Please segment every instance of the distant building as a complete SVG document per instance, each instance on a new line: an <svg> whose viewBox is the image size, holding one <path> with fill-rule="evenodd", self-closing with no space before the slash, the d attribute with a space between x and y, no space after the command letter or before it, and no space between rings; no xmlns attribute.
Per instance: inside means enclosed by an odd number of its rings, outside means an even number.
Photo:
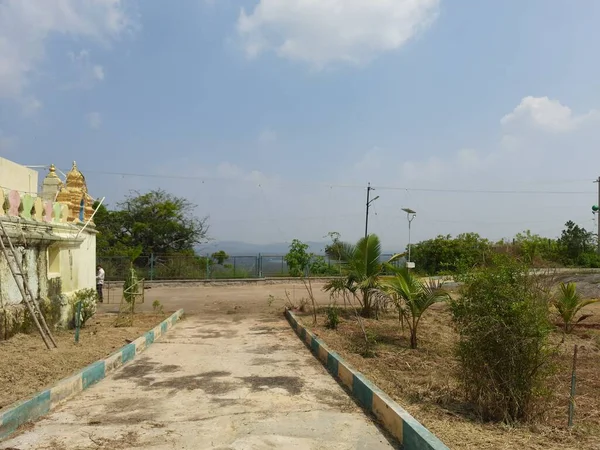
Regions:
<svg viewBox="0 0 600 450"><path fill-rule="evenodd" d="M53 164L43 182L41 193L38 193L38 172L0 157L0 218L23 266L24 274L34 296L38 299L48 321L55 325L65 325L72 315L71 300L72 294L80 289L95 288L96 246L96 230L92 220L93 200L88 194L85 178L74 163L64 182L58 177ZM5 339L30 325L20 292L4 255L0 253L0 339ZM0 232L3 241L8 244L7 236Z"/></svg>

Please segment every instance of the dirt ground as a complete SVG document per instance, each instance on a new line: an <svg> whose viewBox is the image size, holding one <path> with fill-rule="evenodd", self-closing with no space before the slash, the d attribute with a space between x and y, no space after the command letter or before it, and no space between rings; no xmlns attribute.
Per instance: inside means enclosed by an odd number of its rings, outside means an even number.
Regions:
<svg viewBox="0 0 600 450"><path fill-rule="evenodd" d="M457 336L452 329L450 315L445 305L436 305L423 317L419 331L419 349L410 351L407 331L402 335L397 316L389 316L381 320L367 320L366 325L370 338L376 342L374 347L375 357L364 358L364 337L352 314L346 314L336 331L325 328L325 315L319 314L317 325L313 327L312 315L303 315L302 319L323 341L386 392L452 449L592 449L600 448L600 344L600 331L590 327L599 326L600 313L589 324L590 328L580 328L561 345L558 372L551 380L554 396L543 408L537 421L529 426L516 427L480 422L463 400L460 388L452 375L457 367L452 348ZM575 428L569 432L566 427L570 382L570 368L574 343L579 346ZM557 332L554 340L559 342L561 334Z"/></svg>
<svg viewBox="0 0 600 450"><path fill-rule="evenodd" d="M165 310L176 310L183 307L186 314L198 314L214 316L225 314L251 315L263 313L267 310L282 311L287 303L286 290L293 304L298 305L302 298L308 298L305 288L301 282L293 283L251 284L229 283L210 285L197 285L185 284L146 288L144 303L137 306L137 311L144 311L151 312L153 301L158 300ZM110 293L105 291L105 303L99 306L99 311L106 312L118 312L122 291L115 288L110 289ZM322 291L323 282L313 282L312 286L317 304L323 306L330 303L329 294Z"/></svg>
<svg viewBox="0 0 600 450"><path fill-rule="evenodd" d="M164 320L165 315L145 314L138 314L135 318L133 327L114 328L113 324L116 318L115 314L97 314L81 329L79 345L74 343L74 330L53 333L59 348L49 351L38 334L19 334L6 341L0 341L0 387L0 412L5 407L59 381L91 363L112 353L128 343L127 340L134 340Z"/></svg>

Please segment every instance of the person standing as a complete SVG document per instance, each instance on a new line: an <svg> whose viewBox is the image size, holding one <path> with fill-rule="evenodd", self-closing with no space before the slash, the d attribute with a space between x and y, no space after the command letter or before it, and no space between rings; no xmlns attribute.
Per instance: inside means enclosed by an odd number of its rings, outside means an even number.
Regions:
<svg viewBox="0 0 600 450"><path fill-rule="evenodd" d="M96 280L96 284L98 296L99 303L103 303L103 287L105 275L105 271L99 264L97 267Z"/></svg>

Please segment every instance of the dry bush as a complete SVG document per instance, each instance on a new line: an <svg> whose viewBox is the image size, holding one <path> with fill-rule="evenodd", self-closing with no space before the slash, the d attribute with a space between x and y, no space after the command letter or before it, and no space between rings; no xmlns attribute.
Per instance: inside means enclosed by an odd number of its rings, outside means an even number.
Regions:
<svg viewBox="0 0 600 450"><path fill-rule="evenodd" d="M538 278L529 275L527 267L512 259L505 257L497 257L493 266L475 271L467 276L461 297L451 301L451 310L455 326L460 338L457 344L457 354L459 362L459 377L469 402L473 403L483 419L513 422L530 418L533 413L537 399L547 394L547 378L551 372L551 358L553 351L549 343L551 329L549 309L549 290L538 282Z"/></svg>

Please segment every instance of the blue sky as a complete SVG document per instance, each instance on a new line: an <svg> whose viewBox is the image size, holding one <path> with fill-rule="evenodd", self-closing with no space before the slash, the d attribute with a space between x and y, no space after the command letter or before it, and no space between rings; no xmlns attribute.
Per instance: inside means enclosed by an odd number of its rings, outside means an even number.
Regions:
<svg viewBox="0 0 600 450"><path fill-rule="evenodd" d="M91 193L113 205L131 190L162 188L196 202L198 215L210 215L211 237L217 240L242 240L255 243L321 239L331 230L352 241L364 232L364 199L366 182L374 184L380 197L373 205L370 230L381 235L388 249L406 245L406 220L399 208L407 206L419 211L413 227L415 240L473 230L496 240L526 229L548 236L557 236L566 220L573 219L589 229L594 227L590 206L596 202L596 188L591 181L600 175L600 68L598 58L600 3L594 0L502 0L479 2L468 0L252 0L0 0L0 155L24 164L43 165L54 163L65 172L75 159L87 178ZM462 191L552 191L547 194L499 194ZM109 173L153 175L142 177Z"/></svg>

